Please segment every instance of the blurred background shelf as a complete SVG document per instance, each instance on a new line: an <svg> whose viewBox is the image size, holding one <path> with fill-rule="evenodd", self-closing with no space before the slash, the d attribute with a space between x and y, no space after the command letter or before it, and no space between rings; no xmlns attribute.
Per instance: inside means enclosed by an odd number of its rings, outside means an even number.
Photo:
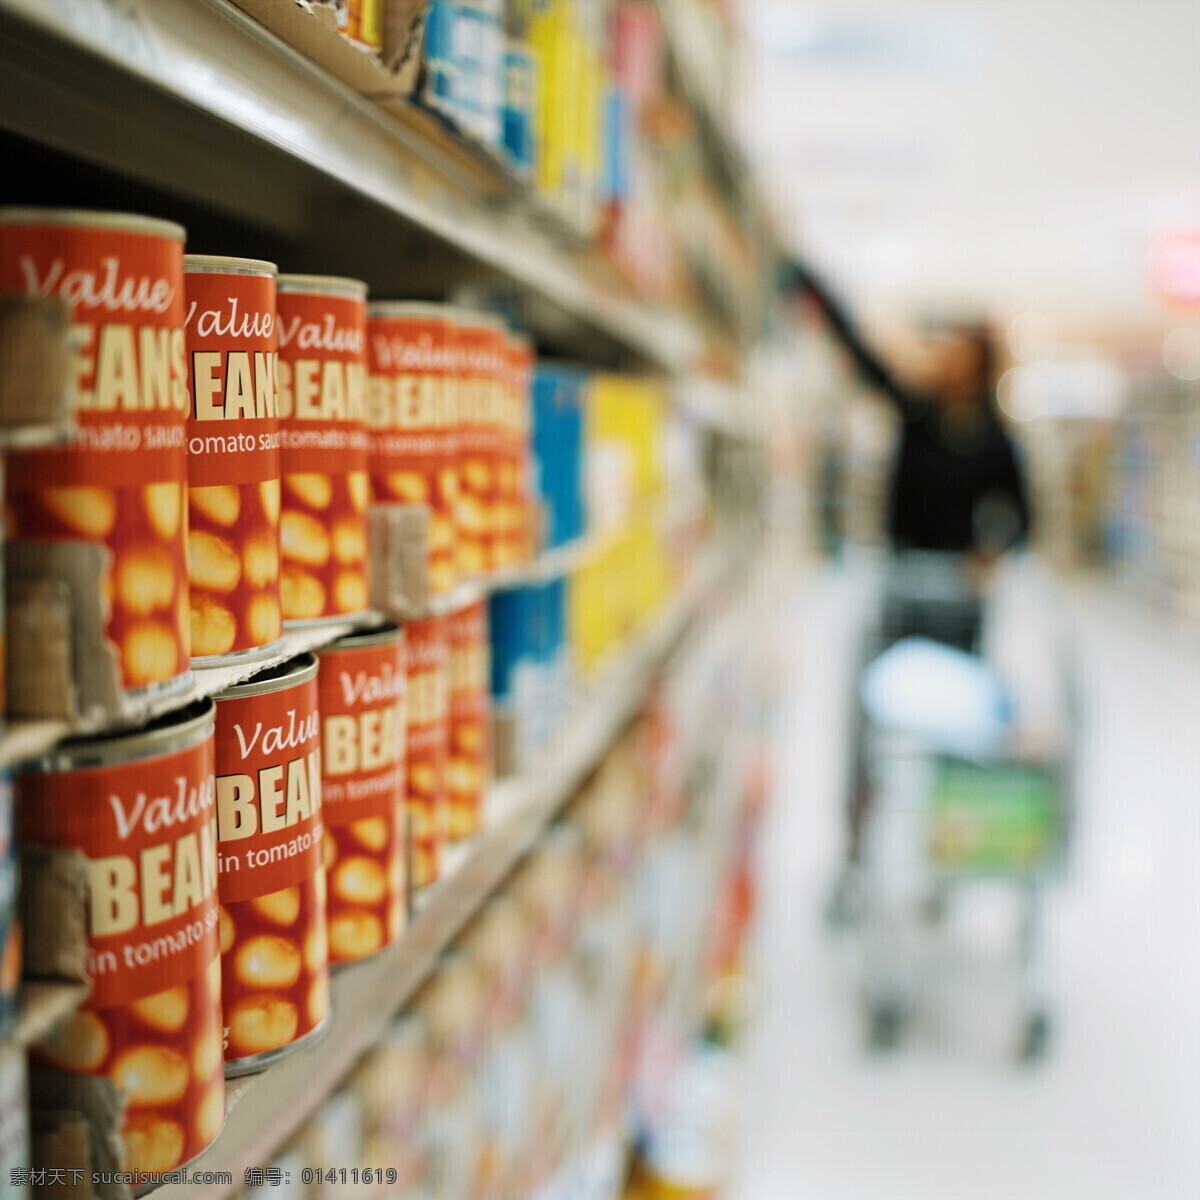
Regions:
<svg viewBox="0 0 1200 1200"><path fill-rule="evenodd" d="M189 227L189 249L275 258L284 270L337 273L365 278L376 295L439 295L459 281L514 288L522 319L543 344L600 364L635 363L673 372L686 369L703 349L700 335L686 315L638 302L601 260L557 245L528 214L496 206L494 191L423 115L400 119L352 91L225 0L135 1L117 6L98 0L53 3L2 0L0 111L6 152L20 168L11 179L9 199L26 203L61 202L65 185L94 204L174 217Z"/></svg>
<svg viewBox="0 0 1200 1200"><path fill-rule="evenodd" d="M402 940L380 955L334 974L333 1013L328 1033L310 1049L296 1054L259 1076L237 1082L226 1104L229 1109L241 1103L253 1110L253 1120L230 1120L215 1145L191 1165L194 1172L230 1172L234 1184L171 1186L171 1200L220 1200L241 1190L245 1169L262 1165L315 1112L364 1052L377 1043L390 1023L435 969L442 953L536 841L642 705L653 679L731 566L731 554L719 548L709 550L698 564L690 583L676 595L648 632L599 680L547 757L523 775L493 787L487 801L485 831L453 853L449 872L419 898L416 915Z"/></svg>

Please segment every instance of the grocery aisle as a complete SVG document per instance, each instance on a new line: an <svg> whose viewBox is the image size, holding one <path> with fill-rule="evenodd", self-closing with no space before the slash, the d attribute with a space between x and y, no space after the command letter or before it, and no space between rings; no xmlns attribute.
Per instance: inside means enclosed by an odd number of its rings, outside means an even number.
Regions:
<svg viewBox="0 0 1200 1200"><path fill-rule="evenodd" d="M1071 877L1052 900L1047 973L1058 1017L1050 1058L1032 1071L1010 1066L1002 1056L1008 1029L1002 973L976 971L944 994L970 1016L934 1037L927 1031L888 1060L869 1059L861 1050L853 949L827 936L819 916L840 836L836 804L844 754L842 725L853 633L853 572L842 571L795 600L796 662L791 700L781 723L780 792L767 835L761 935L764 1006L749 1041L744 1152L733 1200L1183 1200L1200 1190L1200 1140L1195 1136L1200 1074L1200 1014L1188 998L1200 983L1200 881L1195 870L1200 824L1193 788L1200 773L1200 743L1195 735L1200 664L1193 649L1162 635L1159 623L1119 605L1093 599L1070 610L1082 669L1081 812Z"/></svg>

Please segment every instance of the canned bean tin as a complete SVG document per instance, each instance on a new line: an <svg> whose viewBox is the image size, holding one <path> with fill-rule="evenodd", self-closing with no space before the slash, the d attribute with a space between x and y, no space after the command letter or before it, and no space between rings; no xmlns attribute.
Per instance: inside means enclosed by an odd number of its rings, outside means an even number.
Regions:
<svg viewBox="0 0 1200 1200"><path fill-rule="evenodd" d="M493 521L489 546L489 566L494 571L510 568L528 560L532 549L532 528L529 501L530 389L535 358L532 343L524 336L509 338L507 345L505 381L500 417L493 499Z"/></svg>
<svg viewBox="0 0 1200 1200"><path fill-rule="evenodd" d="M369 306L370 390L368 416L371 438L370 464L373 500L382 504L426 505L430 511L428 566L431 590L438 595L451 591L457 582L456 522L459 493L457 407L458 390L452 320L445 305L383 301Z"/></svg>
<svg viewBox="0 0 1200 1200"><path fill-rule="evenodd" d="M70 307L75 343L74 405L78 427L69 445L17 452L11 455L8 501L12 537L36 541L84 540L104 544L112 556L104 586L109 600L105 635L116 647L122 686L132 693L168 693L187 686L190 662L189 612L185 538L186 432L189 403L184 327L183 228L173 223L139 216L53 209L0 209L0 292L63 297Z"/></svg>
<svg viewBox="0 0 1200 1200"><path fill-rule="evenodd" d="M12 777L8 771L0 771L0 1038L5 1035L15 1020L17 1014L18 994L22 968L21 935L17 908L19 879L14 826Z"/></svg>
<svg viewBox="0 0 1200 1200"><path fill-rule="evenodd" d="M474 579L488 574L490 567L490 544L494 523L494 499L499 433L499 415L502 408L504 348L508 330L502 319L485 313L456 312L456 335L460 376L459 427L460 431L458 529L458 563L461 576Z"/></svg>
<svg viewBox="0 0 1200 1200"><path fill-rule="evenodd" d="M405 701L407 658L404 633L395 627L352 635L319 652L319 688L322 731L323 804L327 829L323 855L329 884L328 921L330 960L334 966L371 956L399 939L405 927L407 904L407 823L405 809Z"/></svg>
<svg viewBox="0 0 1200 1200"><path fill-rule="evenodd" d="M188 433L188 552L193 663L203 666L264 658L277 648L282 631L279 589L280 460L277 391L276 269L274 264L253 260L190 255L185 258L187 353L192 402Z"/></svg>
<svg viewBox="0 0 1200 1200"><path fill-rule="evenodd" d="M67 742L16 775L18 830L23 841L76 851L87 860L88 969L93 989L83 1007L36 1050L37 1059L64 1070L110 1078L124 1093L125 1170L164 1173L192 1160L215 1140L224 1123L225 1097L222 1050L217 890L217 823L213 783L213 703L206 699L135 732Z"/></svg>
<svg viewBox="0 0 1200 1200"><path fill-rule="evenodd" d="M490 708L490 669L488 659L487 604L481 599L446 617L449 653L449 739L446 778L447 809L446 834L450 842L472 837L481 827L484 796L488 779Z"/></svg>
<svg viewBox="0 0 1200 1200"><path fill-rule="evenodd" d="M326 881L323 863L323 823L317 661L305 653L217 696L216 753L220 915L226 1075L231 1077L258 1071L319 1034L331 1010L326 930Z"/></svg>
<svg viewBox="0 0 1200 1200"><path fill-rule="evenodd" d="M280 534L282 555L281 598L284 621L301 625L318 624L361 613L369 606L366 568L368 491L366 416L366 283L331 277L281 275L277 282L282 493Z"/></svg>
<svg viewBox="0 0 1200 1200"><path fill-rule="evenodd" d="M411 839L411 885L418 890L436 881L440 873L441 850L445 839L445 772L448 741L449 703L448 641L445 617L431 617L410 623L406 628L408 647L408 681L407 780L406 797Z"/></svg>

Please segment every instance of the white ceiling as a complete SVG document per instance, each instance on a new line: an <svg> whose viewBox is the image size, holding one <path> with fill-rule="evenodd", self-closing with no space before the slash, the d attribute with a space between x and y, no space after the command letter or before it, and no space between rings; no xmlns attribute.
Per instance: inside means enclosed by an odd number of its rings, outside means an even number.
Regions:
<svg viewBox="0 0 1200 1200"><path fill-rule="evenodd" d="M1029 308L1062 316L1144 321L1159 309L1145 281L1148 239L1163 230L1200 228L1200 0L740 0L752 44L736 93L738 129L751 147L786 240L838 275L866 303L918 311L957 307L994 312Z"/></svg>

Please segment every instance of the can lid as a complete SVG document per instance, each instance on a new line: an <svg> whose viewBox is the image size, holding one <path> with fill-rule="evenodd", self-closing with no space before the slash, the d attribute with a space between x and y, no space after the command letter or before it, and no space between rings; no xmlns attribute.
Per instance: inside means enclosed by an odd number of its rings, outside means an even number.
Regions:
<svg viewBox="0 0 1200 1200"><path fill-rule="evenodd" d="M452 320L454 311L451 306L435 302L417 301L372 301L368 306L368 316L373 317L412 317L433 318L445 321Z"/></svg>
<svg viewBox="0 0 1200 1200"><path fill-rule="evenodd" d="M280 274L277 281L277 288L280 293L303 293L337 296L364 300L368 292L368 284L360 280L345 277L314 275Z"/></svg>
<svg viewBox="0 0 1200 1200"><path fill-rule="evenodd" d="M58 208L0 207L0 225L42 225L87 226L123 232L168 238L182 242L186 240L186 229L175 222L159 218L121 212L97 211Z"/></svg>
<svg viewBox="0 0 1200 1200"><path fill-rule="evenodd" d="M368 629L356 631L345 636L318 651L318 656L333 652L390 644L397 642L402 635L402 630L397 625L389 624L380 628Z"/></svg>
<svg viewBox="0 0 1200 1200"><path fill-rule="evenodd" d="M216 695L218 701L281 691L307 681L315 676L317 669L317 660L312 653L306 652L279 664L275 664L260 671L245 682L231 686Z"/></svg>
<svg viewBox="0 0 1200 1200"><path fill-rule="evenodd" d="M483 329L509 334L509 324L503 317L496 313L457 307L449 308L449 315L460 326L472 329Z"/></svg>
<svg viewBox="0 0 1200 1200"><path fill-rule="evenodd" d="M243 274L257 276L269 275L273 277L278 274L278 266L270 261L236 257L190 254L184 257L185 273Z"/></svg>
<svg viewBox="0 0 1200 1200"><path fill-rule="evenodd" d="M55 773L154 758L198 744L213 731L215 706L211 699L205 698L193 702L185 707L160 716L140 728L114 730L102 734L71 737L59 743L42 758L23 763L18 769L26 772Z"/></svg>

